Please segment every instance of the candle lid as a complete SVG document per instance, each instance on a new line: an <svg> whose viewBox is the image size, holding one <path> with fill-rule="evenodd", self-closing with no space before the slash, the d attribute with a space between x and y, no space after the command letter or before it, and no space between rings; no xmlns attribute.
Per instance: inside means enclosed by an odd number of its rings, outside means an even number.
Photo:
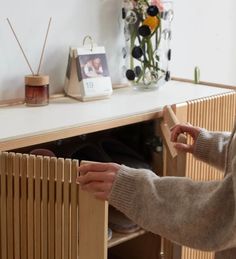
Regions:
<svg viewBox="0 0 236 259"><path fill-rule="evenodd" d="M28 75L26 76L25 77L25 85L39 86L44 85L48 85L49 83L49 76L47 75Z"/></svg>

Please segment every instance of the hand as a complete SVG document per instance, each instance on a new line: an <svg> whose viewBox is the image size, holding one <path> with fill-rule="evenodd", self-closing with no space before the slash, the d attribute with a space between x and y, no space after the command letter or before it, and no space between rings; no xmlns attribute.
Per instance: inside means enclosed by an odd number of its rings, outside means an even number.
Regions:
<svg viewBox="0 0 236 259"><path fill-rule="evenodd" d="M171 127L171 140L172 142L176 142L174 145L175 148L180 151L192 153L194 152L196 141L201 130L200 128L192 126L193 125L187 124L177 124L179 125L175 125L172 129ZM178 136L183 133L186 133L190 135L193 139L193 144L189 145L191 144L178 143Z"/></svg>
<svg viewBox="0 0 236 259"><path fill-rule="evenodd" d="M121 166L119 164L113 163L87 163L89 164L84 164L79 167L78 170L81 176L77 177L77 181L81 186L82 190L88 191L89 192L93 194L96 198L104 200L108 200L116 175L119 170Z"/></svg>

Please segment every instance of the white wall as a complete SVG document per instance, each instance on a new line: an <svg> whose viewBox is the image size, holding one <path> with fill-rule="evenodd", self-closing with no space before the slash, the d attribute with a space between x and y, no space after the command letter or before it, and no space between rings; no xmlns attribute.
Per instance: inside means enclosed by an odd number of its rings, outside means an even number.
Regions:
<svg viewBox="0 0 236 259"><path fill-rule="evenodd" d="M90 34L98 43L106 47L110 72L114 83L121 81L121 68L122 64L121 51L123 44L123 29L120 14L122 0L13 0L0 0L0 100L20 97L24 97L24 76L30 72L6 21L7 16L11 21L34 69L37 69L41 50L49 18L52 15L52 23L41 73L50 74L50 93L62 92L69 46L80 46L85 35ZM234 27L236 20L234 13L236 9L236 0L228 0L223 7L220 0L176 0L175 5L175 17L173 25L173 39L171 44L173 50L171 70L173 75L183 77L192 78L193 69L196 64L201 68L202 80L236 84L236 75L234 71L236 63L236 31Z"/></svg>
<svg viewBox="0 0 236 259"><path fill-rule="evenodd" d="M204 81L216 82L236 85L236 31L235 27L236 23L236 17L235 13L236 7L236 1L234 0L223 1L217 0L176 0L174 8L175 10L175 18L173 22L173 39L171 44L173 51L172 74L181 77L192 79L194 67L199 65L201 72L201 79Z"/></svg>
<svg viewBox="0 0 236 259"><path fill-rule="evenodd" d="M8 25L5 19L8 17L12 23L34 70L37 70L42 46L50 15L52 18L52 22L41 73L50 74L50 93L62 92L63 88L69 46L78 46L82 45L83 37L88 34L92 36L98 44L105 45L109 59L109 67L114 82L119 82L120 75L121 71L119 63L123 40L123 33L119 22L120 18L121 1L115 0L38 0L0 0L0 100L20 97L24 97L24 76L30 72Z"/></svg>

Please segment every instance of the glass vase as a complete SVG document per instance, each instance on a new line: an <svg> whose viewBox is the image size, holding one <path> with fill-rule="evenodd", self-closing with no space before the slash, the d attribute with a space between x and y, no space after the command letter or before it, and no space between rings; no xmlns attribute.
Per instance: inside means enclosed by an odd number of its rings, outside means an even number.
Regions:
<svg viewBox="0 0 236 259"><path fill-rule="evenodd" d="M122 18L124 21L124 29L125 45L122 50L122 53L124 60L123 72L126 78L133 84L135 88L142 90L150 90L157 89L167 81L170 80L169 62L171 59L171 50L170 48L171 32L170 26L173 18L173 5L172 1L162 1L161 5L157 5L157 0L123 0L122 13Z"/></svg>

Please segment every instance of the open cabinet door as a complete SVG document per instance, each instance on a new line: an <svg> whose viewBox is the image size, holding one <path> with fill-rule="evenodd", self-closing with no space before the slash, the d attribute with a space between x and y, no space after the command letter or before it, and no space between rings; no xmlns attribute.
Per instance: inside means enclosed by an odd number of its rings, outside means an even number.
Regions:
<svg viewBox="0 0 236 259"><path fill-rule="evenodd" d="M233 129L236 111L236 93L233 91L226 94L214 96L172 106L172 110L168 106L164 112L164 118L161 126L165 145L164 150L164 175L169 176L184 176L200 181L216 180L224 178L222 172L202 162L198 161L190 154L175 154L173 150L171 150L171 145L168 134L168 125L172 127L171 123L186 122L199 127L212 131L230 131ZM163 251L164 255L163 258L168 259L214 259L214 253L205 252L199 251L185 247L180 247L165 239ZM187 135L187 143L191 143L191 138Z"/></svg>
<svg viewBox="0 0 236 259"><path fill-rule="evenodd" d="M79 190L79 186L76 182L77 175L78 161L74 160L58 158L53 158L23 154L19 154L4 152L0 153L0 259L79 259L106 259L107 247L107 223L105 219L107 207L107 203L96 200Z"/></svg>
<svg viewBox="0 0 236 259"><path fill-rule="evenodd" d="M186 168L186 154L184 153L177 152L177 151L174 147L172 142L170 141L171 133L171 128L177 124L181 123L181 122L185 121L186 108L185 105L181 105L178 110L178 114L175 114L171 106L166 106L164 109L163 119L161 123L161 131L162 133L165 146L164 151L164 170L163 174L165 175L174 175L183 176ZM182 134L180 134L178 138L178 141L183 143L187 143L187 139L186 135ZM167 171L167 167L168 165L168 169ZM168 170L168 174L167 173Z"/></svg>

